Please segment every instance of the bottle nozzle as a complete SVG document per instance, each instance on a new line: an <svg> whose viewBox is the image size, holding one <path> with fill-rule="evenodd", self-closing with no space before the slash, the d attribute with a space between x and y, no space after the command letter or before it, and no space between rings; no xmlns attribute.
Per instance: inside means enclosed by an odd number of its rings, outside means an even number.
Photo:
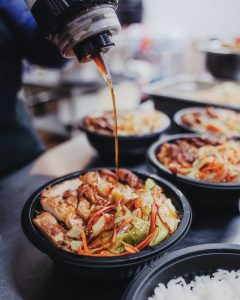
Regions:
<svg viewBox="0 0 240 300"><path fill-rule="evenodd" d="M80 62L87 62L100 53L105 53L107 52L115 46L111 34L108 32L104 32L106 33L101 33L91 37L81 42L74 46L73 50L79 61Z"/></svg>

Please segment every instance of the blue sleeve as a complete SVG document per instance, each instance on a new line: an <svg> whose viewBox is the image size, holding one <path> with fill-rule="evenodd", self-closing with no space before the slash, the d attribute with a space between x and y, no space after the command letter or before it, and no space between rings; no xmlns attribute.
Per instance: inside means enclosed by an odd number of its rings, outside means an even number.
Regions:
<svg viewBox="0 0 240 300"><path fill-rule="evenodd" d="M37 64L44 67L54 68L61 67L66 61L61 55L59 51L55 45L54 45L43 36L38 29L35 20L27 6L23 0L0 0L0 9L4 17L7 21L9 26L14 33L18 41L19 47L23 57L24 57L32 63Z"/></svg>

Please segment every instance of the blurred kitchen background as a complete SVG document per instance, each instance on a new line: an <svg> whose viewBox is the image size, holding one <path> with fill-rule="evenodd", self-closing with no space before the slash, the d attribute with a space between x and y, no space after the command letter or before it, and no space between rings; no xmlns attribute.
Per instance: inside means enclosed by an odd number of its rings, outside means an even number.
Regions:
<svg viewBox="0 0 240 300"><path fill-rule="evenodd" d="M185 73L203 76L209 76L205 67L205 54L199 50L206 42L220 40L226 42L239 41L240 33L240 20L239 16L240 6L240 0L164 0L119 0L119 15L122 25L122 30L119 36L115 37L116 47L107 56L107 61L111 71L116 90L118 108L133 108L146 99L144 92L149 83L154 82L180 74ZM93 112L111 109L111 102L109 92L104 81L98 73L93 63L79 64L76 60L72 60L60 71L44 69L25 63L24 76L24 88L21 92L34 119L34 123L46 145L50 148L78 134L78 122L85 115Z"/></svg>

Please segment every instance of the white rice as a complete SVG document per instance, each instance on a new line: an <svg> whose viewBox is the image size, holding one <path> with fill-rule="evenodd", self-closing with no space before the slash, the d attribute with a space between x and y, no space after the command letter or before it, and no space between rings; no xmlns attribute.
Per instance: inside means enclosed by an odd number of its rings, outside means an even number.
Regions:
<svg viewBox="0 0 240 300"><path fill-rule="evenodd" d="M155 288L153 296L148 298L148 300L240 300L240 270L231 272L224 270L219 270L210 276L196 276L194 280L187 284L184 278L180 277L176 279L171 280L166 287L164 284L160 283L157 288Z"/></svg>

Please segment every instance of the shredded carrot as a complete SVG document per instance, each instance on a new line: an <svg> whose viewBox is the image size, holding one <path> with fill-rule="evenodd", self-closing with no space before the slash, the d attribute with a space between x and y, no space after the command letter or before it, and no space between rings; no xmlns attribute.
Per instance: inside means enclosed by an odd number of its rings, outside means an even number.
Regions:
<svg viewBox="0 0 240 300"><path fill-rule="evenodd" d="M116 208L116 205L111 205L106 207L105 207L98 211L94 214L92 216L89 220L87 226L87 227L90 232L91 228L91 227L94 222L96 218L100 218L103 214Z"/></svg>
<svg viewBox="0 0 240 300"><path fill-rule="evenodd" d="M126 250L132 253L134 253L139 252L139 249L135 247L130 244L127 243L123 241L120 242L124 245L124 246Z"/></svg>
<svg viewBox="0 0 240 300"><path fill-rule="evenodd" d="M84 230L82 230L81 235L82 240L83 244L84 252L87 254L89 254L89 250L87 245L86 236Z"/></svg>
<svg viewBox="0 0 240 300"><path fill-rule="evenodd" d="M84 251L82 251L82 246L84 245L81 244L78 250L78 254L85 255Z"/></svg>
<svg viewBox="0 0 240 300"><path fill-rule="evenodd" d="M128 201L127 202L125 205L127 208L131 210L133 207L134 205L135 207L135 200L137 199L132 199Z"/></svg>
<svg viewBox="0 0 240 300"><path fill-rule="evenodd" d="M150 234L155 228L156 226L156 216L157 212L156 207L155 205L152 205L151 215L150 220L151 218L151 223L149 231Z"/></svg>
<svg viewBox="0 0 240 300"><path fill-rule="evenodd" d="M143 199L139 198L135 200L135 208L141 208L142 206L142 200Z"/></svg>
<svg viewBox="0 0 240 300"><path fill-rule="evenodd" d="M126 220L116 229L117 231L118 232L127 225L132 223L132 219L128 219Z"/></svg>
<svg viewBox="0 0 240 300"><path fill-rule="evenodd" d="M228 172L226 175L226 182L231 181L233 181L231 180L235 177L230 174Z"/></svg>
<svg viewBox="0 0 240 300"><path fill-rule="evenodd" d="M98 248L93 249L91 252L91 254L95 254L94 253L107 248L111 245L110 241L109 243L107 243L104 245Z"/></svg>
<svg viewBox="0 0 240 300"><path fill-rule="evenodd" d="M111 243L114 244L116 242L116 238L117 232L116 228L114 225L113 232Z"/></svg>
<svg viewBox="0 0 240 300"><path fill-rule="evenodd" d="M208 124L210 125L206 126L207 130L208 130L215 133L220 133L221 132L219 128L213 124Z"/></svg>
<svg viewBox="0 0 240 300"><path fill-rule="evenodd" d="M122 252L124 253L116 254L112 253L109 251L103 251L99 253L91 253L87 254L83 252L82 253L78 253L84 256L95 257L107 257L111 256L115 257L115 256L119 257L117 256L122 256L130 254L134 254L132 252L128 251Z"/></svg>
<svg viewBox="0 0 240 300"><path fill-rule="evenodd" d="M155 231L154 231L148 235L143 241L136 246L136 247L138 250L142 250L144 248L148 246L151 240L151 239L155 233Z"/></svg>

